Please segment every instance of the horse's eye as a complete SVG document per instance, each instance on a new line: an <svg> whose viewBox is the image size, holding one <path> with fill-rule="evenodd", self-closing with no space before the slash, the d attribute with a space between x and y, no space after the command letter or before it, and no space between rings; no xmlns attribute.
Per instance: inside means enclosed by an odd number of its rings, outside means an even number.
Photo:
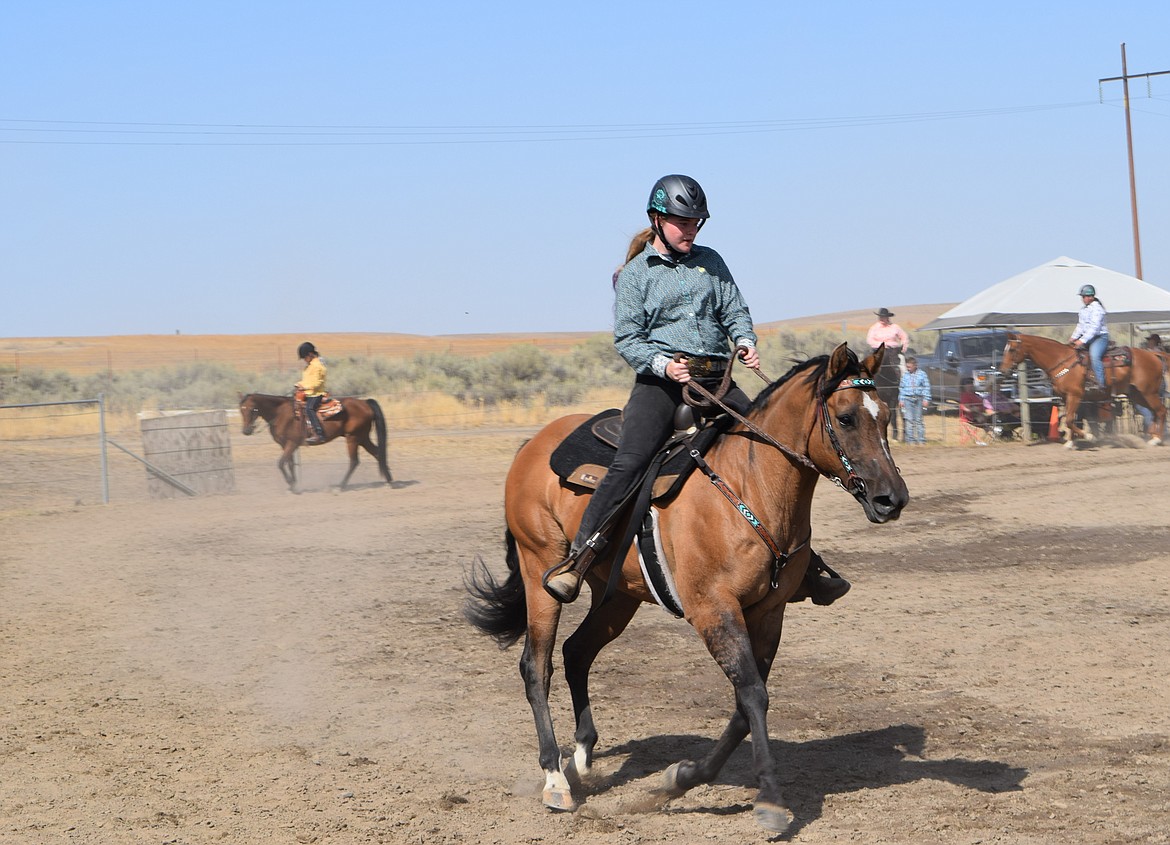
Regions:
<svg viewBox="0 0 1170 845"><path fill-rule="evenodd" d="M837 418L839 423L842 427L852 427L854 424L854 415L847 413L839 414Z"/></svg>

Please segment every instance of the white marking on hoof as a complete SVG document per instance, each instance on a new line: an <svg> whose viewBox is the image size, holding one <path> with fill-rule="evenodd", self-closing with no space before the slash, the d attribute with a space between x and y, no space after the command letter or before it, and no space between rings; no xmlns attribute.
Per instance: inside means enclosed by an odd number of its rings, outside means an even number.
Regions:
<svg viewBox="0 0 1170 845"><path fill-rule="evenodd" d="M568 781L563 773L558 771L546 771L546 781L542 796L543 804L553 810L570 812L575 810L579 807L572 795Z"/></svg>
<svg viewBox="0 0 1170 845"><path fill-rule="evenodd" d="M574 753L569 762L570 769L579 777L586 776L590 774L591 769L588 752L584 745L578 744Z"/></svg>
<svg viewBox="0 0 1170 845"><path fill-rule="evenodd" d="M1069 439L1065 444L1065 448L1071 450L1076 448L1074 440Z"/></svg>
<svg viewBox="0 0 1170 845"><path fill-rule="evenodd" d="M1147 442L1147 446L1152 447L1161 446L1163 443L1162 439L1156 437Z"/></svg>

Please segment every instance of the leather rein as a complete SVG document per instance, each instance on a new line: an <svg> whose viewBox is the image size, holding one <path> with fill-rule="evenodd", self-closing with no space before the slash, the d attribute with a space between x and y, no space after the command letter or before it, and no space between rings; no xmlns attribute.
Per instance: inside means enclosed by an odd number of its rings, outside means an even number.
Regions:
<svg viewBox="0 0 1170 845"><path fill-rule="evenodd" d="M738 357L739 347L724 372L721 382L714 394L693 380L683 386L683 397L685 404L702 410L718 407L741 423L761 439L798 463L817 472L830 480L837 486L859 499L864 499L866 492L864 481L854 472L853 465L842 447L827 410L827 399L829 394L844 389L877 389L873 378L852 378L844 380L831 390L824 390L823 379L817 388L817 406L818 416L841 463L847 474L848 485L842 482L841 478L817 467L807 456L780 442L721 400L730 387L732 364ZM772 380L757 369L754 373L768 384L773 384ZM698 399L692 394L698 394Z"/></svg>
<svg viewBox="0 0 1170 845"><path fill-rule="evenodd" d="M877 389L873 379L853 378L839 384L830 391L817 384L818 414L841 463L849 477L849 488L844 485L839 477L821 470L807 456L781 443L721 400L730 387L732 364L738 356L738 348L724 372L720 385L713 394L695 381L688 382L683 389L684 402L692 407L703 409L718 407L736 419L761 439L798 463L814 470L833 481L837 486L860 500L866 496L865 482L856 474L833 428L827 409L827 394L844 389ZM689 454L692 459L724 497L729 501L752 527L770 551L773 557L770 587L777 590L781 572L790 559L811 542L811 535L790 551L782 551L776 541L747 505L707 463L698 450L691 447ZM755 373L769 385L773 382L757 369Z"/></svg>

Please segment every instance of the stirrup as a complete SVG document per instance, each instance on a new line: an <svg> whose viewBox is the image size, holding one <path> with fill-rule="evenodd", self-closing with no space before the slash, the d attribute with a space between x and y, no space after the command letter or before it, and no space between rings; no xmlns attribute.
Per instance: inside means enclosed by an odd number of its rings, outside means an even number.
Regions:
<svg viewBox="0 0 1170 845"><path fill-rule="evenodd" d="M595 533L581 548L575 550L571 549L568 558L554 565L544 572L541 580L542 586L547 593L558 601L564 604L572 603L577 598L584 583L585 574L607 544L607 539ZM567 575L575 576L575 583L571 585L569 592L557 590L553 582Z"/></svg>

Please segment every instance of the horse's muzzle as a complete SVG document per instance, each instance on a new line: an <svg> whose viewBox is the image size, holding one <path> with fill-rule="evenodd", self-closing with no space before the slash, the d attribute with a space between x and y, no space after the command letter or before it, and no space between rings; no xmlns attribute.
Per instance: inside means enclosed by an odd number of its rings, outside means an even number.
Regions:
<svg viewBox="0 0 1170 845"><path fill-rule="evenodd" d="M873 492L875 485L867 486L867 493L857 496L869 520L876 524L881 524L899 519L902 510L909 501L909 492L899 475L896 484L881 485L887 489L877 493Z"/></svg>

